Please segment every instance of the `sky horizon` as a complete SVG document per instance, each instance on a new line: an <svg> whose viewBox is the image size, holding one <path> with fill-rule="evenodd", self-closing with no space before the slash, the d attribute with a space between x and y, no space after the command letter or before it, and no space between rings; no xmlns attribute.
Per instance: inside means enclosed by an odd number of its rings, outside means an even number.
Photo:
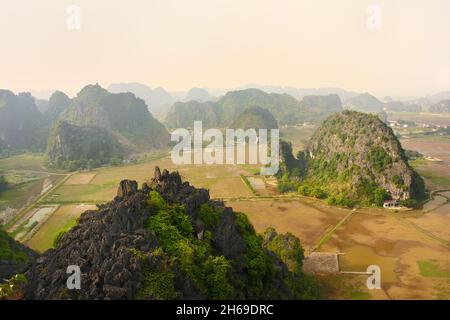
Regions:
<svg viewBox="0 0 450 320"><path fill-rule="evenodd" d="M294 0L245 0L238 2L222 0L134 0L109 2L105 0L92 1L84 0L44 0L38 1L17 0L0 4L0 50L2 54L0 61L0 88L21 91L61 90L72 96L87 84L98 83L106 88L112 83L139 82L152 88L162 87L171 92L186 91L193 87L222 88L236 88L251 84L286 86L301 88L337 87L350 91L369 92L381 98L387 95L398 97L419 96L450 90L450 0L380 0L376 1L356 0L335 1L331 0L306 1Z"/></svg>

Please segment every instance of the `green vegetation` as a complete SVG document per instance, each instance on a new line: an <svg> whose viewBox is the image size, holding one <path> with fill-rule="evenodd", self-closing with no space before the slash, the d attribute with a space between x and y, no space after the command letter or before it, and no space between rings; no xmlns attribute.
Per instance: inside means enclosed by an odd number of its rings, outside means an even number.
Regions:
<svg viewBox="0 0 450 320"><path fill-rule="evenodd" d="M247 177L242 174L240 174L241 179L242 179L245 184L251 191L253 195L258 195L256 191L253 187L250 182L247 178Z"/></svg>
<svg viewBox="0 0 450 320"><path fill-rule="evenodd" d="M287 94L267 93L257 89L247 89L228 92L216 102L207 101L202 103L197 101L179 102L175 103L171 108L166 117L165 122L169 128L188 127L192 127L194 120L202 120L205 127L231 127L233 123L237 126L261 128L261 127L270 128L275 125L271 115L277 120L279 124L295 124L307 122L317 123L323 120L327 116L331 114L342 110L341 101L337 95L319 96L305 96L301 102ZM249 108L253 108L263 109L267 111L263 114L257 110L258 115L255 115L251 112L245 110Z"/></svg>
<svg viewBox="0 0 450 320"><path fill-rule="evenodd" d="M5 190L8 189L9 185L8 181L7 180L4 176L0 174L0 193Z"/></svg>
<svg viewBox="0 0 450 320"><path fill-rule="evenodd" d="M209 299L231 299L239 297L243 292L250 297L261 298L266 296L274 290L274 281L278 281L279 271L275 266L276 259L287 266L288 270L281 280L289 287L296 298L312 299L318 297L320 292L314 280L302 273L303 250L298 239L291 234L279 235L272 229L268 230L263 236L257 234L244 213L235 212L234 216L237 228L245 243L243 270L236 269L236 261L229 260L224 255L215 255L212 243L215 233L224 214L223 209L216 209L210 204L203 204L198 211L198 218L204 223L205 229L201 235L196 235L192 223L183 206L175 204L168 204L157 191L150 191L147 203L153 213L148 220L146 226L156 237L158 242L158 248L153 251L151 259L146 259L135 249L133 255L145 261L158 261L158 263L145 263L145 278L138 296L142 298L150 295L159 298L182 298L181 293L174 290L174 279L181 276L193 282L203 295Z"/></svg>
<svg viewBox="0 0 450 320"><path fill-rule="evenodd" d="M275 253L286 265L290 271L299 274L302 270L304 256L304 252L299 240L299 239L290 233L283 235L277 234L275 230L274 228L268 228L264 233L263 237L266 238L272 234L276 234L267 244L266 243L266 248L271 251Z"/></svg>
<svg viewBox="0 0 450 320"><path fill-rule="evenodd" d="M198 215L200 219L204 222L205 226L209 229L215 227L216 227L220 220L220 215L221 213L216 210L215 210L210 206L207 204L202 204L200 208Z"/></svg>
<svg viewBox="0 0 450 320"><path fill-rule="evenodd" d="M73 125L82 126L92 126L106 130L112 135L119 138L121 144L136 150L163 147L167 145L170 141L170 135L161 123L158 122L150 113L144 101L138 98L133 93L123 93L111 94L97 84L84 87L72 101L69 107L60 115L59 120L67 122Z"/></svg>
<svg viewBox="0 0 450 320"><path fill-rule="evenodd" d="M6 233L6 232L0 229L0 259L7 260L11 260L18 263L23 263L27 261L28 259L25 253L15 248L12 242L13 241Z"/></svg>
<svg viewBox="0 0 450 320"><path fill-rule="evenodd" d="M426 167L426 163L417 162L417 159L414 164L415 165L424 165L422 166L418 166L416 170L425 178L430 180L433 184L437 185L440 188L449 188L450 186L450 178L442 174L440 174L436 172L434 172Z"/></svg>
<svg viewBox="0 0 450 320"><path fill-rule="evenodd" d="M0 300L5 299L12 299L16 298L17 295L20 295L21 288L28 283L26 277L22 274L16 274L16 275L9 279L5 282L0 284Z"/></svg>
<svg viewBox="0 0 450 320"><path fill-rule="evenodd" d="M60 122L54 129L49 140L47 153L50 166L70 171L74 171L80 169L91 169L106 164L118 164L122 163L122 148L114 137L107 131L99 127L91 126L78 126L72 125L66 122Z"/></svg>
<svg viewBox="0 0 450 320"><path fill-rule="evenodd" d="M386 151L382 147L376 146L372 146L369 151L367 155L367 159L373 166L378 172L380 172L387 168L388 165L392 163L392 159L391 158Z"/></svg>
<svg viewBox="0 0 450 320"><path fill-rule="evenodd" d="M231 128L242 129L274 129L278 128L277 122L271 112L265 109L259 107L253 106L255 107L249 107L244 110L233 122L230 126Z"/></svg>
<svg viewBox="0 0 450 320"><path fill-rule="evenodd" d="M58 232L53 241L53 247L56 248L59 244L60 241L65 234L66 234L67 230L62 230Z"/></svg>
<svg viewBox="0 0 450 320"><path fill-rule="evenodd" d="M305 150L298 153L297 157L293 157L292 148L289 143L282 142L280 146L282 159L278 176L278 189L282 192L297 192L303 195L327 200L328 204L346 207L363 206L382 206L385 200L405 193L412 198L403 203L410 207L415 207L419 201L425 197L424 183L420 176L410 167L404 151L391 129L384 124L376 115L350 111L345 111L327 118L317 130L311 138ZM411 181L408 185L404 181Z"/></svg>
<svg viewBox="0 0 450 320"><path fill-rule="evenodd" d="M147 266L144 270L143 274L144 278L141 284L141 287L139 291L136 296L136 298L141 299L151 296L159 300L163 300L179 298L179 294L175 291L174 284L174 273L167 270L161 271L153 271Z"/></svg>
<svg viewBox="0 0 450 320"><path fill-rule="evenodd" d="M421 275L425 277L450 278L450 272L443 270L441 270L437 264L432 260L421 260L416 262L419 268L420 272Z"/></svg>
<svg viewBox="0 0 450 320"><path fill-rule="evenodd" d="M372 296L369 292L360 291L353 290L349 292L351 300L369 300L373 297Z"/></svg>
<svg viewBox="0 0 450 320"><path fill-rule="evenodd" d="M246 243L245 271L248 276L248 286L250 290L255 296L259 296L262 292L269 279L273 276L275 271L271 268L271 262L264 252L262 246L263 240L261 236L256 233L253 227L250 223L246 215L242 213L237 212L235 213L236 219L236 223Z"/></svg>
<svg viewBox="0 0 450 320"><path fill-rule="evenodd" d="M177 266L183 275L191 279L209 299L224 299L233 297L233 290L229 280L229 270L231 266L229 262L225 257L212 255L208 237L201 239L194 236L193 227L189 218L184 211L184 207L179 205L168 205L156 191L151 191L149 197L148 206L157 213L150 217L147 223L148 229L156 235L162 254L163 260L171 266ZM171 290L171 276L163 275L157 271L149 269L144 282L146 292L150 291L162 297L168 295L173 296L179 294ZM207 226L213 226L216 222L216 216L220 213L214 212L209 206L203 205L200 211L200 215ZM154 279L158 280L156 284L150 285Z"/></svg>
<svg viewBox="0 0 450 320"><path fill-rule="evenodd" d="M283 192L281 193L289 192L293 192L297 191L299 187L299 183L295 179L291 179L289 176L289 174L285 173L282 177L278 179L278 183L277 187L278 191Z"/></svg>

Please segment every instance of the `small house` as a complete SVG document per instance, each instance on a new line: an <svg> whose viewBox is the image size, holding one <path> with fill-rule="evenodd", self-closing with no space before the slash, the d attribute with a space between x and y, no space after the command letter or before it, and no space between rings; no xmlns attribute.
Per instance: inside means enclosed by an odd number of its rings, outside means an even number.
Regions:
<svg viewBox="0 0 450 320"><path fill-rule="evenodd" d="M383 206L385 208L389 209L394 208L398 208L400 204L399 200L387 200L389 201L384 201Z"/></svg>

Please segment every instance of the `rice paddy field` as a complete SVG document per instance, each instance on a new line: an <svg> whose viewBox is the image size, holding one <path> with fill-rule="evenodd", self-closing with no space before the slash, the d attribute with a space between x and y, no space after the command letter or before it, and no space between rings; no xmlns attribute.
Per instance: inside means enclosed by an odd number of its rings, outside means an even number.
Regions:
<svg viewBox="0 0 450 320"><path fill-rule="evenodd" d="M30 240L24 243L34 250L41 253L52 247L53 247L53 242L58 233L63 230L67 231L76 224L77 218L84 212L88 210L95 210L98 208L94 205L77 204L79 205L68 205L60 206L47 220L37 231Z"/></svg>
<svg viewBox="0 0 450 320"><path fill-rule="evenodd" d="M152 177L155 166L172 171L178 170L183 178L195 186L209 189L212 198L221 199L234 210L246 213L258 232L262 232L268 227L274 227L281 233L289 232L299 237L307 255L312 252L341 253L338 257L341 271L364 272L370 264L381 266L382 290L369 290L366 286L367 275L353 274L318 274L319 279L325 288L328 298L336 299L450 299L450 191L444 191L450 188L450 140L444 137L437 139L420 136L413 136L401 141L406 149L415 150L441 161L417 160L411 163L424 178L429 190L438 190L422 209L404 212L371 208L353 210L330 206L319 200L297 196L280 196L273 181L258 176L259 168L251 165L174 165L168 155L134 164L78 172L71 174L50 171L44 167L42 156L26 155L0 160L0 169L12 177L16 175L17 183L12 189L1 195L0 204L11 206L16 200L17 208L26 208L17 220L8 225L10 233L38 252L43 252L52 247L54 238L60 231L70 229L85 210L96 210L95 204L107 202L114 198L119 182L124 179L137 180L140 185ZM286 136L295 136L305 128L287 128ZM293 144L295 148L302 148L303 142L299 139Z"/></svg>
<svg viewBox="0 0 450 320"><path fill-rule="evenodd" d="M0 171L7 179L11 187L0 194L0 223L6 224L19 212L36 202L42 194L49 190L60 182L67 175L57 172L52 171L44 167L44 158L42 155L28 154L24 154L8 158L0 159Z"/></svg>
<svg viewBox="0 0 450 320"><path fill-rule="evenodd" d="M388 116L389 120L399 120L416 122L423 123L432 123L440 125L446 125L450 124L450 114L446 113L442 113L436 114L438 113L418 112L395 112L389 111Z"/></svg>
<svg viewBox="0 0 450 320"><path fill-rule="evenodd" d="M253 192L243 183L240 174L250 174L243 169L232 165L214 165L210 166L196 165L187 165L175 166L169 157L144 163L133 165L103 168L88 172L82 172L74 174L64 183L43 199L42 202L48 204L55 203L60 204L83 203L100 203L110 201L116 194L118 185L121 180L126 179L136 180L140 184L151 179L156 165L163 169L174 170L178 170L184 179L188 180L192 185L209 189L212 197L216 198L239 197L251 196Z"/></svg>

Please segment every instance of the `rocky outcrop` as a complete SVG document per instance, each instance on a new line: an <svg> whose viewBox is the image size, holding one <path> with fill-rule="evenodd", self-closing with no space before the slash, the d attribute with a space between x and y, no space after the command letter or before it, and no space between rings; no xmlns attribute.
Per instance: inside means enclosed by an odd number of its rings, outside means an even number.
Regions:
<svg viewBox="0 0 450 320"><path fill-rule="evenodd" d="M103 128L89 125L85 126L78 126L62 121L55 125L48 141L47 154L49 164L60 168L64 162L79 160L90 160L95 161L99 164L107 163L111 158L123 156L123 149L115 137L110 132Z"/></svg>
<svg viewBox="0 0 450 320"><path fill-rule="evenodd" d="M187 234L185 239L190 239L202 248L209 248L206 254L211 256L210 261L230 261L229 279L215 285L228 286L230 297L243 299L248 298L293 298L298 296L285 279L295 279L294 275L280 258L270 250L262 247L263 240L256 235L252 226L241 215L239 224L236 215L231 208L225 207L222 202L212 201L207 190L195 188L181 178L178 172L170 172L156 168L154 176L139 189L135 181L125 180L120 183L116 197L110 203L98 206L98 210L85 212L81 216L77 225L63 235L55 249L50 249L36 260L25 274L28 281L25 298L32 299L126 299L141 298L150 299L161 298L157 290L142 290L147 286L152 286L155 279L172 279L176 294L169 296L186 299L202 299L208 297L207 292L185 269L176 256L171 256L170 250L162 254L164 242L159 230L150 228L149 222L162 212L149 201L152 195L158 194L163 200L168 211L162 213L173 212L170 208L182 209L192 227L192 235ZM265 261L257 270L273 270L265 275L259 276L266 282L256 290L251 289L253 284L248 268L256 266L249 264L249 259L255 259L249 252L253 252ZM65 286L68 278L67 269L69 265L78 265L81 271L81 290L70 290ZM214 224L208 223L200 213L206 204L213 214L219 213ZM149 282L149 275L159 275ZM259 249L253 246L259 242L261 245ZM173 236L169 233L162 236Z"/></svg>
<svg viewBox="0 0 450 320"><path fill-rule="evenodd" d="M124 198L133 194L137 192L138 188L137 182L133 180L122 180L119 185L119 187L117 193L117 197L122 198Z"/></svg>
<svg viewBox="0 0 450 320"><path fill-rule="evenodd" d="M58 119L79 126L95 126L107 130L117 138L122 145L132 149L135 152L141 152L149 149L166 147L170 140L170 135L164 126L157 120L150 113L144 100L137 98L133 93L120 93L112 94L97 84L85 86L72 100L70 104L60 115Z"/></svg>
<svg viewBox="0 0 450 320"><path fill-rule="evenodd" d="M354 196L358 195L362 196L368 187L372 185L386 190L392 198L399 199L420 198L424 192L423 181L410 166L400 143L390 128L376 116L357 112L346 111L329 117L313 135L306 148L305 155L309 161L307 173L309 179L329 188L335 188L337 183L349 188L348 192Z"/></svg>
<svg viewBox="0 0 450 320"><path fill-rule="evenodd" d="M328 117L316 131L311 138L304 150L298 154L296 158L292 156L292 149L289 144L281 143L280 147L281 151L280 171L279 176L287 175L298 183L298 190L303 194L323 198L327 197L330 203L348 206L359 204L366 206L382 205L383 201L390 198L404 200L411 205L418 204L410 199L419 200L423 199L425 195L424 183L422 179L409 164L405 152L391 128L381 121L376 115L347 110Z"/></svg>
<svg viewBox="0 0 450 320"><path fill-rule="evenodd" d="M37 253L27 247L26 247L9 236L4 231L0 230L0 283L4 280L11 278L14 274L19 274L25 271L29 263L37 257Z"/></svg>

